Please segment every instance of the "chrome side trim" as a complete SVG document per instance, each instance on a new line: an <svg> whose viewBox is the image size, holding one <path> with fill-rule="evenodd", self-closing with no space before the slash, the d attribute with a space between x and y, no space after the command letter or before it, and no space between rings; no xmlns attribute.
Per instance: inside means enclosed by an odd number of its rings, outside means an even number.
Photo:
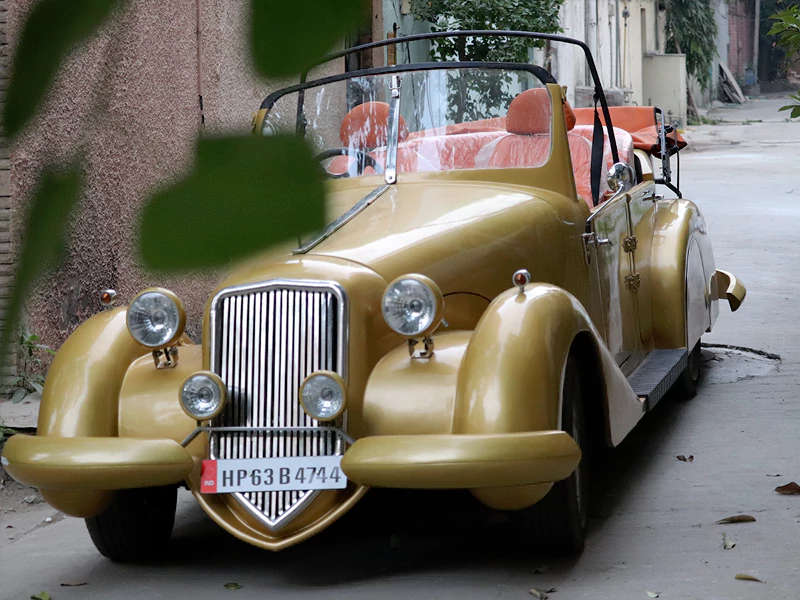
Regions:
<svg viewBox="0 0 800 600"><path fill-rule="evenodd" d="M319 234L292 251L293 254L304 254L318 245L359 214L381 196L390 187L387 185L382 185L373 190L342 215L332 222Z"/></svg>

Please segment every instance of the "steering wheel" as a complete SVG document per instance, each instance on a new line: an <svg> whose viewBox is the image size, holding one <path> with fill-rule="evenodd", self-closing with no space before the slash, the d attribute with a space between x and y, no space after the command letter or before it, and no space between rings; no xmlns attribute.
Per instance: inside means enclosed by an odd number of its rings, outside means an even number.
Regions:
<svg viewBox="0 0 800 600"><path fill-rule="evenodd" d="M342 147L325 150L319 153L314 159L320 161L337 156L350 156L356 159L357 163L357 175L362 175L367 166L373 168L376 174L383 174L383 169L374 158L364 151L356 148L348 147ZM350 169L340 174L328 174L332 179L351 177Z"/></svg>

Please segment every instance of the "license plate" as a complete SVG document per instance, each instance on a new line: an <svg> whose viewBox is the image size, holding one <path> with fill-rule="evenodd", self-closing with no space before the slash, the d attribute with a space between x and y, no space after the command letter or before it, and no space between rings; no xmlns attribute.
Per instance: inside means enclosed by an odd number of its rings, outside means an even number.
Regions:
<svg viewBox="0 0 800 600"><path fill-rule="evenodd" d="M201 493L211 494L218 493L337 489L345 489L348 480L340 468L341 456L317 456L284 458L204 460L202 464L201 479Z"/></svg>

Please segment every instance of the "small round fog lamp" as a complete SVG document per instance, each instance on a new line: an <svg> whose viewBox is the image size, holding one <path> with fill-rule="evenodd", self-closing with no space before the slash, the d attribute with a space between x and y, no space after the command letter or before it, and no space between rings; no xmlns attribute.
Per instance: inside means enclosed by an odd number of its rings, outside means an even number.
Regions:
<svg viewBox="0 0 800 600"><path fill-rule="evenodd" d="M197 421L203 421L215 418L221 413L225 405L226 397L226 389L222 380L214 373L203 371L194 374L187 378L181 388L180 395L181 407L188 416Z"/></svg>
<svg viewBox="0 0 800 600"><path fill-rule="evenodd" d="M300 402L305 412L314 419L321 421L329 421L335 419L344 411L346 402L344 381L338 374L330 371L319 371L307 376L300 389Z"/></svg>

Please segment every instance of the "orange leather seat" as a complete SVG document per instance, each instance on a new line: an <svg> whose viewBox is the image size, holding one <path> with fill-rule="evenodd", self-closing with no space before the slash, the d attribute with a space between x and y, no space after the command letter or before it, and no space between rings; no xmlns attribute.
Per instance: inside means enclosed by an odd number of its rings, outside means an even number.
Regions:
<svg viewBox="0 0 800 600"><path fill-rule="evenodd" d="M550 96L546 89L536 88L524 92L516 97L509 107L507 118L507 129L509 134L487 145L480 153L476 162L479 166L499 168L536 167L543 165L549 159L551 143L550 128L551 121ZM587 140L580 136L569 133L568 140L577 193L591 208L592 204L591 187L591 146ZM571 116L572 110L566 102L564 108L568 128L572 121Z"/></svg>
<svg viewBox="0 0 800 600"><path fill-rule="evenodd" d="M618 107L609 107L609 112L614 128L620 128L630 133L633 139L634 148L650 153L659 153L660 142L657 133L653 106L620 106ZM574 111L579 125L592 125L594 121L594 108L581 108ZM671 139L668 145L673 146L672 140L677 135L677 144L679 148L685 147L686 143L683 137L678 134L674 133L667 136ZM601 123L605 126L605 119L603 113L599 111ZM619 157L623 156L622 150Z"/></svg>
<svg viewBox="0 0 800 600"><path fill-rule="evenodd" d="M613 127L619 158L623 162L633 167L634 165L634 139L630 133L618 127ZM577 125L570 133L583 137L591 143L593 139L593 125ZM613 166L614 162L608 135L607 130L603 128L604 138L604 157L607 168Z"/></svg>

